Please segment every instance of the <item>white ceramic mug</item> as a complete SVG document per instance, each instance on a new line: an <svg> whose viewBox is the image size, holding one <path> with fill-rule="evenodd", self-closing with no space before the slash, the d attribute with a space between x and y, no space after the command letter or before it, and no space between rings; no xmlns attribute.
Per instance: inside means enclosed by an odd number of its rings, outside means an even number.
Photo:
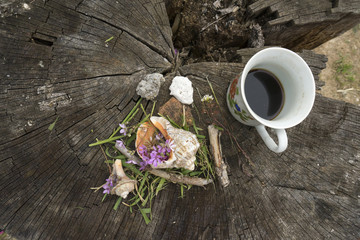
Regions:
<svg viewBox="0 0 360 240"><path fill-rule="evenodd" d="M269 149L277 153L283 152L287 148L288 142L287 135L285 129L295 126L304 120L308 115L312 109L315 98L315 84L313 75L307 63L297 54L287 49L278 47L271 47L258 52L248 61L241 74L232 81L227 92L227 105L232 115L240 122L247 125L254 126ZM274 119L268 120L261 117L252 110L246 98L245 89L245 81L250 71L255 69L263 69L275 75L281 84L283 89L284 97L282 109ZM278 144L270 137L265 127L274 129L278 139Z"/></svg>

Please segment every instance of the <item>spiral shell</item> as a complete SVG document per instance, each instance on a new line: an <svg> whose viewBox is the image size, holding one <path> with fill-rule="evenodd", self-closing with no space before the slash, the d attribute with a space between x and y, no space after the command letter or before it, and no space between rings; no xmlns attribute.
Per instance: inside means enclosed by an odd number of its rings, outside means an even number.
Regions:
<svg viewBox="0 0 360 240"><path fill-rule="evenodd" d="M138 130L137 134L136 145L136 149L143 144L150 141L149 140L157 129L162 133L165 139L169 139L173 141L175 145L174 149L171 152L168 160L159 164L155 168L182 168L190 170L194 170L195 167L196 153L200 146L200 144L195 134L185 130L173 127L169 121L162 117L154 117L154 116L150 118L151 123L148 122L141 125Z"/></svg>

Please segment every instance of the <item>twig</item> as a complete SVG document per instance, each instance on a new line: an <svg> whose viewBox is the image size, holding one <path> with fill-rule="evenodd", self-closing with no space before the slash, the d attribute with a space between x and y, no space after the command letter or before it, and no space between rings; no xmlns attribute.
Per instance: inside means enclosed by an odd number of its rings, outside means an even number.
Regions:
<svg viewBox="0 0 360 240"><path fill-rule="evenodd" d="M237 6L233 6L228 8L220 10L219 11L224 15L222 16L218 19L210 23L201 29L200 32L202 32L212 25L218 22L224 18L228 15L232 13L233 13L237 12L240 8Z"/></svg>
<svg viewBox="0 0 360 240"><path fill-rule="evenodd" d="M219 121L214 117L213 117L211 113L208 109L206 105L207 104L203 104L204 109L206 114L213 119L213 120L216 124L217 125L222 127L230 137L236 144L236 146L240 152L244 155L250 165L254 166L254 164L246 153L240 146L237 140L233 134L232 135L233 129L232 131L231 124L230 126L225 118L223 123ZM197 91L201 99L201 94L198 88L196 88ZM223 114L222 108L219 105L219 109L222 114ZM216 99L215 91L214 93L213 91L214 97ZM208 77L206 75L206 77L208 81Z"/></svg>
<svg viewBox="0 0 360 240"><path fill-rule="evenodd" d="M221 133L220 132L214 125L210 125L209 124L208 129L210 144L210 149L213 155L215 164L215 171L217 175L222 186L227 187L230 183L227 172L227 167L223 159L220 140Z"/></svg>
<svg viewBox="0 0 360 240"><path fill-rule="evenodd" d="M101 145L99 145L104 156L106 160L106 163L108 167L110 174L112 173L112 170L110 166L106 155Z"/></svg>
<svg viewBox="0 0 360 240"><path fill-rule="evenodd" d="M200 30L200 32L202 32L212 25L216 23L226 17L228 14L226 14L224 15L218 19L207 25Z"/></svg>
<svg viewBox="0 0 360 240"><path fill-rule="evenodd" d="M358 91L358 89L350 88L342 90L338 90L336 91L344 94L347 94L348 92L353 90Z"/></svg>
<svg viewBox="0 0 360 240"><path fill-rule="evenodd" d="M167 180L172 182L179 183L194 185L199 186L204 186L208 184L214 182L210 179L207 179L195 177L191 177L167 172L162 170L154 169L150 168L146 168L147 171L152 174L163 178ZM131 161L135 162L135 163L139 164L141 160L136 156L129 151L125 146L121 146L117 144L114 146L127 158Z"/></svg>
<svg viewBox="0 0 360 240"><path fill-rule="evenodd" d="M148 172L156 176L161 177L167 180L172 182L179 183L194 185L199 186L204 186L208 184L214 182L210 179L201 178L195 177L191 177L167 172L162 170L154 169L149 169Z"/></svg>

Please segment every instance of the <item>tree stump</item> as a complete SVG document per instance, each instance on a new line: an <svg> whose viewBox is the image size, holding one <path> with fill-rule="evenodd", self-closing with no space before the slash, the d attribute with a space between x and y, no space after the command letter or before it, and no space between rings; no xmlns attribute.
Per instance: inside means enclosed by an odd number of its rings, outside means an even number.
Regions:
<svg viewBox="0 0 360 240"><path fill-rule="evenodd" d="M359 1L261 1L223 1L224 7L240 7L225 15L219 22L220 33L216 31L214 24L205 29L189 26L191 33L186 41L176 33L174 41L179 46L192 49L183 62L175 53L171 24L175 22L173 6L160 0L143 1L135 0L102 1L92 0L29 0L21 2L13 0L0 4L0 75L1 81L0 134L0 229L18 239L325 239L360 239L359 201L360 195L360 108L350 104L333 100L317 95L315 105L309 117L301 124L288 130L289 147L283 154L276 154L269 151L253 128L242 125L234 120L226 110L225 93L229 83L242 69L245 63L258 49L246 49L253 24L260 24L266 45L280 45L299 52L308 63L316 77L325 66L326 57L302 50L315 47L359 22ZM112 210L116 198L101 202L102 193L94 193L89 188L103 184L107 174L100 148L89 148L88 144L97 139L107 138L138 100L135 90L138 83L146 73L159 72L167 75L158 100L157 107L169 99L168 87L175 73L188 77L201 94L211 94L207 80L211 82L223 111L218 120L227 121L239 143L251 160L252 165L233 147L229 135L222 135L222 148L230 168L229 176L231 183L228 187L190 188L183 199L179 198L179 187L170 184L153 202L153 221L146 226L138 212L130 213L127 207L121 205L117 211ZM216 57L215 51L221 51L220 56L226 56L226 49L232 52L231 57L219 61L195 62ZM186 10L178 21L177 32L186 31ZM237 30L235 35L227 34L218 39L227 44L219 44L216 34L226 33L229 26ZM196 1L183 1L184 6L177 6L176 11L189 8ZM200 105L200 96L194 94L196 105ZM214 2L198 1L208 6ZM206 130L206 119L201 123ZM152 104L147 104L145 108L150 109Z"/></svg>

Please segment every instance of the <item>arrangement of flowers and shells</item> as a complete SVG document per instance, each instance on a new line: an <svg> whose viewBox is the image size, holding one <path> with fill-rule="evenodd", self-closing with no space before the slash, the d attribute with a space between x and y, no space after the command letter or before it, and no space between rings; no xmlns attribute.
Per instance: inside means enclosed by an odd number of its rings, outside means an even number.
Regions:
<svg viewBox="0 0 360 240"><path fill-rule="evenodd" d="M104 180L104 184L94 189L103 191L103 202L109 195L116 195L117 199L114 206L115 211L121 203L130 208L130 211L140 211L146 223L150 223L152 216L151 210L152 202L158 193L170 182L178 184L180 188L180 197L184 197L184 190L189 189L193 186L204 186L213 182L215 178L215 169L214 162L210 156L204 129L197 127L193 118L190 126L186 120L185 110L180 124L169 117L158 114L154 114L155 102L150 113L146 112L142 104L142 99L152 100L158 93L162 80L160 74L145 77L146 83L140 82L137 91L141 97L133 108L108 139L98 140L89 146L100 146L105 156L105 162L109 170L109 177ZM176 78L170 87L171 93L183 104L189 104L193 102L191 82L187 79ZM178 84L182 88L188 84L191 89L178 91L174 84ZM213 101L213 96L205 95L201 101ZM151 82L152 86L157 85L156 89L148 90L147 82ZM134 121L142 113L144 117L140 122ZM145 95L154 92L151 96Z"/></svg>

